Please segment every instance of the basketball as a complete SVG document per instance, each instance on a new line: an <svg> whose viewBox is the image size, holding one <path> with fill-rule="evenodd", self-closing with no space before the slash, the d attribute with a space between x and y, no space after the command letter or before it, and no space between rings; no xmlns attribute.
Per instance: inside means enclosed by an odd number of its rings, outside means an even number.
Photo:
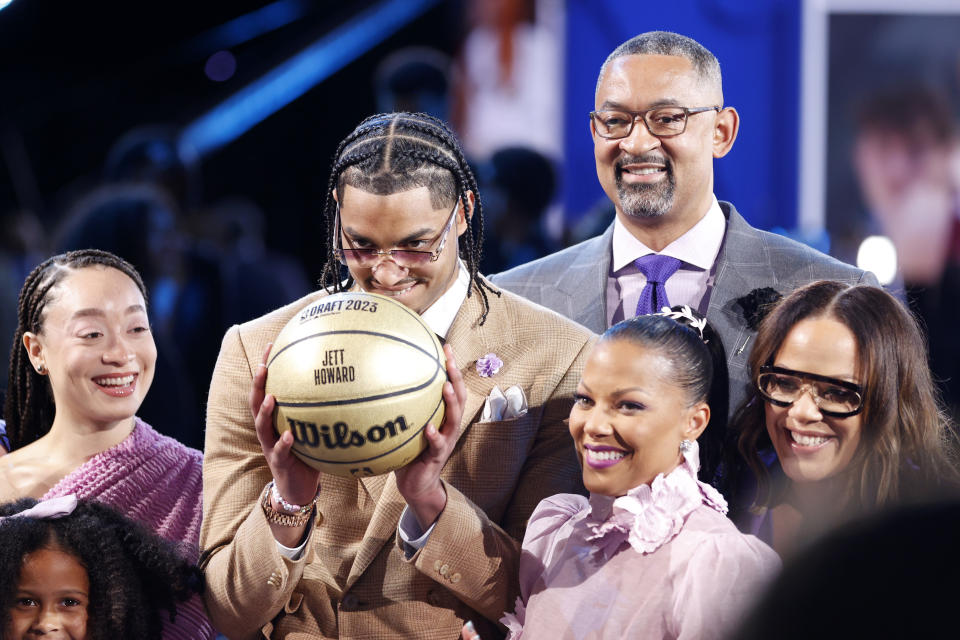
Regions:
<svg viewBox="0 0 960 640"><path fill-rule="evenodd" d="M275 396L274 426L279 434L291 429L294 439L293 452L307 464L328 474L357 477L383 474L408 464L428 445L422 430L431 422L439 428L445 414L441 391L446 380L445 357L436 335L413 310L385 296L361 292L341 292L322 298L302 309L286 325L275 340L267 365L266 392Z"/></svg>

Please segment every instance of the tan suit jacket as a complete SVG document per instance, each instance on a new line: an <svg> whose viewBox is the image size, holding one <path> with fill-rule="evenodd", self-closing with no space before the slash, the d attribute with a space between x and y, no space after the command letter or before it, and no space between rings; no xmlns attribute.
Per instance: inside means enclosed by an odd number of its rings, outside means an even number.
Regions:
<svg viewBox="0 0 960 640"><path fill-rule="evenodd" d="M214 625L230 638L457 638L463 621L471 618L488 640L501 635L493 622L515 605L520 544L528 517L542 498L561 492L583 492L579 466L565 422L593 334L582 327L510 293L490 297L490 311L484 326L477 325L482 309L475 287L455 318L446 338L463 373L468 394L458 443L442 473L449 500L425 546L408 560L396 539L398 521L405 504L396 487L394 474L358 479L323 475L317 516L302 559L293 562L280 555L258 500L271 477L258 442L247 400L253 372L268 344L296 312L325 294L319 291L258 319L230 329L225 336L211 384L208 407L204 473L204 516L200 543L207 584L206 601ZM498 422L479 422L483 404L495 384L502 390L519 384L528 399L529 411L524 417ZM493 352L505 362L498 374L485 378L476 374L476 359Z"/></svg>

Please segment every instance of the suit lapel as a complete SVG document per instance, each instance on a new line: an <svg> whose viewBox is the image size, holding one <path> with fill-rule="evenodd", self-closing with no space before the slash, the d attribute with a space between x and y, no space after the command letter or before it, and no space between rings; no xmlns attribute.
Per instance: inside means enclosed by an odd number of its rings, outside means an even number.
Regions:
<svg viewBox="0 0 960 640"><path fill-rule="evenodd" d="M462 375L467 392L467 397L461 422L460 438L482 410L490 385L489 381L476 373L476 361L489 353L500 340L491 340L489 336L499 336L502 332L501 328L502 314L497 313L498 299L494 296L490 296L491 310L484 325L478 325L482 311L482 304L475 289L473 294L465 300L447 335L447 342L453 349L455 360Z"/></svg>
<svg viewBox="0 0 960 640"><path fill-rule="evenodd" d="M607 327L607 280L610 269L613 229L615 225L611 224L601 236L595 238L584 246L573 263L568 267L565 273L558 274L557 288L570 302L568 317L580 324L598 333L602 333ZM598 297L595 292L600 292Z"/></svg>
<svg viewBox="0 0 960 640"><path fill-rule="evenodd" d="M772 269L765 255L761 250L755 233L731 205L724 203L728 219L724 243L716 263L716 274L707 312L708 321L720 335L728 360L738 352L743 353L744 342L750 338L751 332L747 329L744 316L736 300L754 288L767 285L772 276Z"/></svg>
<svg viewBox="0 0 960 640"><path fill-rule="evenodd" d="M771 256L761 233L749 226L731 204L725 202L720 205L729 219L723 247L717 261L717 274L708 309L708 320L721 337L726 355L729 383L729 412L731 416L746 398L750 382L748 362L756 332L748 328L743 310L737 300L754 289L766 287L778 288L778 278L771 262Z"/></svg>

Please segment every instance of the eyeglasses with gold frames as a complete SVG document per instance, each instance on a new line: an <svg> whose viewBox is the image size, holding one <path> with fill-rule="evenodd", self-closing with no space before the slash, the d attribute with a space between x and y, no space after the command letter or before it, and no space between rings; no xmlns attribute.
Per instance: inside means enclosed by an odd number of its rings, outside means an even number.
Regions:
<svg viewBox="0 0 960 640"><path fill-rule="evenodd" d="M381 256L393 260L398 266L411 267L437 261L442 253L448 236L456 217L460 202L458 198L447 222L440 234L429 241L428 246L431 246L439 241L439 245L433 250L422 250L391 248L391 249L343 247L343 236L341 232L339 204L337 206L334 229L336 243L333 252L338 261L347 266L368 267L376 263Z"/></svg>

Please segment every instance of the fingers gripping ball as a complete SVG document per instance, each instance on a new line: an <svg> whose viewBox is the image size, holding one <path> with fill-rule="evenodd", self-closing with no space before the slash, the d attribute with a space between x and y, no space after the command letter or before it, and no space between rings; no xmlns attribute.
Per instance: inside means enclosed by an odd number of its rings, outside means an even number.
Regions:
<svg viewBox="0 0 960 640"><path fill-rule="evenodd" d="M342 476L366 476L386 473L412 461L427 445L423 430L429 422L439 426L445 414L441 391L446 380L445 355L436 336L415 312L388 297L360 292L342 292L322 298L304 308L288 322L275 341L268 363L266 391L276 398L274 424L279 434L291 429L294 437L293 451L304 462L324 472Z"/></svg>

